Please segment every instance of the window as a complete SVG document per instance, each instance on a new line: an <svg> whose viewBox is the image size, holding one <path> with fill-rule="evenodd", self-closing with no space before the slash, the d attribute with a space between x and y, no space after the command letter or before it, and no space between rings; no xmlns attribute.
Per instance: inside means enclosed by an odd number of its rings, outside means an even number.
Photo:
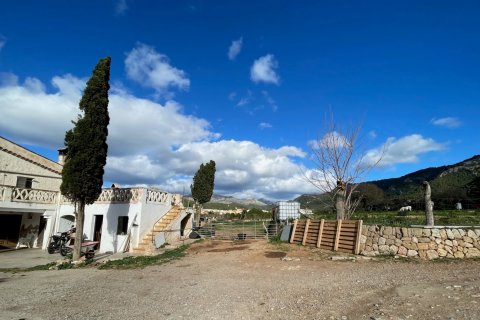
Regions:
<svg viewBox="0 0 480 320"><path fill-rule="evenodd" d="M120 216L118 217L117 234L120 235L125 235L127 234L128 224L128 216Z"/></svg>
<svg viewBox="0 0 480 320"><path fill-rule="evenodd" d="M18 176L17 179L16 187L19 188L25 188L30 189L32 188L33 178L24 177L20 176Z"/></svg>

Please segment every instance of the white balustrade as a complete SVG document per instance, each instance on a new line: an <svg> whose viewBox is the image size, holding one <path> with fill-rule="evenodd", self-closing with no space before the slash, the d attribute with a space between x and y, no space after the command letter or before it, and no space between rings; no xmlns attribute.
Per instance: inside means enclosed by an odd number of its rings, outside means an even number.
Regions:
<svg viewBox="0 0 480 320"><path fill-rule="evenodd" d="M11 201L16 202L23 202L42 203L46 203L53 204L56 202L56 198L58 194L58 192L46 190L31 189L19 188L13 188Z"/></svg>
<svg viewBox="0 0 480 320"><path fill-rule="evenodd" d="M139 201L141 197L142 193L142 189L132 188L110 188L108 189L103 189L97 201L98 202L114 202L127 203L132 202L134 203Z"/></svg>
<svg viewBox="0 0 480 320"><path fill-rule="evenodd" d="M164 203L171 204L171 194L158 190L151 189L147 189L147 197L146 201L147 203L151 202L156 203Z"/></svg>

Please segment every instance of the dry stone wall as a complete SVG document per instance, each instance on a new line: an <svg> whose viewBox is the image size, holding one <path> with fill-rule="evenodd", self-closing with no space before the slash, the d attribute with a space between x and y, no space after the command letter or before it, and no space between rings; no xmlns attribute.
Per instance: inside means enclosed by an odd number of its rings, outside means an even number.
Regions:
<svg viewBox="0 0 480 320"><path fill-rule="evenodd" d="M461 259L466 258L480 257L480 227L462 228L464 227L420 227L416 228L394 227L390 227L374 225L364 225L362 228L362 234L360 240L360 250L361 254L366 256L387 255L396 255L406 257L417 257L430 260L442 257L451 258L457 258Z"/></svg>

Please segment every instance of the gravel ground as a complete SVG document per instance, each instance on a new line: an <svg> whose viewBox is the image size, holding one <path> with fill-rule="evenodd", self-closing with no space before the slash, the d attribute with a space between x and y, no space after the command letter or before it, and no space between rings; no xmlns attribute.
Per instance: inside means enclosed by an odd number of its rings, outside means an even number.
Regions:
<svg viewBox="0 0 480 320"><path fill-rule="evenodd" d="M192 245L187 256L169 264L134 270L99 270L92 268L52 271L40 271L24 273L0 273L0 319L220 319L480 319L480 278L478 261L433 262L400 262L392 259L345 261L331 261L328 252L292 245L278 245L261 242L236 242L204 241Z"/></svg>

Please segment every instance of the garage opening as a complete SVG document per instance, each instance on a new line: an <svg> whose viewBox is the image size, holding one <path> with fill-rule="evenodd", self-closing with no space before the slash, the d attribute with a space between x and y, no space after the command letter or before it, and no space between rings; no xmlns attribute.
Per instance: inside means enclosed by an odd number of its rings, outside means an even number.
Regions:
<svg viewBox="0 0 480 320"><path fill-rule="evenodd" d="M0 250L9 249L15 248L18 242L19 238L19 233L21 225L22 218L22 214L0 214Z"/></svg>

